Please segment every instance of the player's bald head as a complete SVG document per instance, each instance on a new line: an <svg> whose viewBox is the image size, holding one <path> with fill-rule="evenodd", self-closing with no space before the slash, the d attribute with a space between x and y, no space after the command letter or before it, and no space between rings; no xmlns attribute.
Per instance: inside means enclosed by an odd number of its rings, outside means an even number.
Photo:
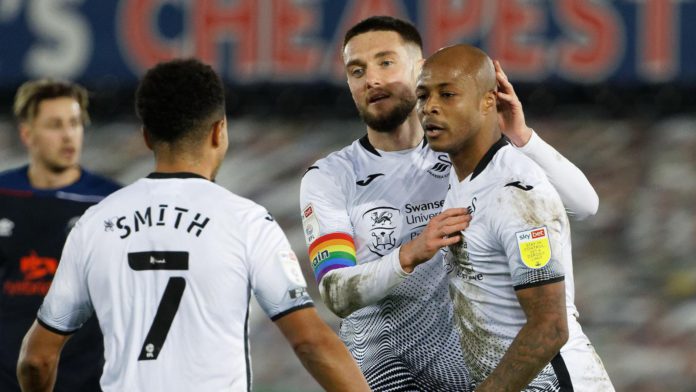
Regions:
<svg viewBox="0 0 696 392"><path fill-rule="evenodd" d="M496 89L496 82L495 69L492 61L488 55L480 49L470 45L462 44L442 48L426 60L423 66L424 73L433 67L448 67L451 71L451 75L458 78L469 78L474 82L478 89L480 95Z"/></svg>

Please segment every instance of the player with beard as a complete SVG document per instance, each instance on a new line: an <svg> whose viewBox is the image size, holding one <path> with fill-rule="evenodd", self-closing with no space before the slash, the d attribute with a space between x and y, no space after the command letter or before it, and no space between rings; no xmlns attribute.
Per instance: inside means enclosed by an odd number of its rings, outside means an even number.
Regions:
<svg viewBox="0 0 696 392"><path fill-rule="evenodd" d="M301 195L302 221L312 267L324 302L342 320L340 334L374 391L465 391L470 389L469 377L453 324L453 309L448 295L446 272L436 250L461 240L458 232L467 227L471 218L463 208L441 211L447 191L450 163L446 154L433 152L428 145L414 109L416 103L415 88L422 60L422 39L412 24L391 17L375 16L360 22L346 32L343 47L343 58L349 87L356 106L367 127L367 134L350 145L318 161L309 168L302 180ZM598 198L583 174L526 126L521 104L499 69L501 88L501 127L510 138L544 167L561 193L567 195L566 205L580 216L594 214Z"/></svg>

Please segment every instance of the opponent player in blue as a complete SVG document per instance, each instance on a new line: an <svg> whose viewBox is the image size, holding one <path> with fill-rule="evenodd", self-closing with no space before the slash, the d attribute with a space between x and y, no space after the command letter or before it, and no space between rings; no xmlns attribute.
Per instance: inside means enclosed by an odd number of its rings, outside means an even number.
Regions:
<svg viewBox="0 0 696 392"><path fill-rule="evenodd" d="M120 187L115 182L88 172L79 165L85 125L88 121L87 105L88 101L87 91L79 85L66 82L47 80L28 81L18 89L14 103L14 113L18 122L21 139L29 152L29 164L0 174L0 392L19 391L16 373L16 365L22 338L36 317L36 313L52 281L65 240L73 225L85 210ZM98 391L103 359L102 337L96 319L92 318L65 348L55 391Z"/></svg>

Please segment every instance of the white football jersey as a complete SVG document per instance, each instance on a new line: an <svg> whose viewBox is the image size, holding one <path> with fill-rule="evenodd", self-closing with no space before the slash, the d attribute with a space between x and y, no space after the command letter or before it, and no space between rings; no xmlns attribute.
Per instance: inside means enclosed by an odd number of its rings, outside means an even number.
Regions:
<svg viewBox="0 0 696 392"><path fill-rule="evenodd" d="M168 174L154 173L113 194L86 212L69 235L56 276L38 315L39 323L58 333L73 333L95 311L104 335L106 361L101 383L104 391L237 391L252 389L248 335L249 302L252 291L266 314L274 321L294 310L312 306L298 262L282 230L265 209L199 176L185 173Z"/></svg>
<svg viewBox="0 0 696 392"><path fill-rule="evenodd" d="M301 198L303 225L315 276L328 301L354 302L365 306L346 317L341 324L340 335L361 368L373 390L446 391L466 391L469 387L468 376L454 326L452 307L447 290L447 280L440 255L416 268L411 275L402 272L398 259L399 246L417 236L432 218L441 211L447 189L451 164L446 154L434 152L424 143L410 150L395 152L377 151L365 137L322 159L309 168L302 181ZM356 266L362 269L362 275L352 275L357 268L342 268Z"/></svg>
<svg viewBox="0 0 696 392"><path fill-rule="evenodd" d="M528 386L528 390L543 391L574 390L564 388L572 386L576 391L608 391L613 389L602 364L577 321L578 313L574 303L574 288L569 221L561 199L541 168L534 162L501 139L487 153L469 176L460 182L453 170L450 180L451 188L447 196L444 208L459 207L469 208L473 219L463 234L463 241L451 247L445 258L445 265L450 277L450 290L454 305L456 319L461 330L461 346L473 381L477 384L484 380L495 368L527 320L516 296L516 290L562 281L565 281L569 334L569 340L557 355Z"/></svg>

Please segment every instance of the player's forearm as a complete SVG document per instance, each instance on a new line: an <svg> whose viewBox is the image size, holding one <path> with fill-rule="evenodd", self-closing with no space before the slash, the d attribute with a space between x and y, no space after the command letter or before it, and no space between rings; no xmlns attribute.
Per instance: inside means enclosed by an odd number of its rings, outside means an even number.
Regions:
<svg viewBox="0 0 696 392"><path fill-rule="evenodd" d="M325 304L333 313L342 318L346 317L356 310L375 303L387 296L390 292L409 275L399 267L399 248L395 248L391 253L369 263L333 270L326 274L319 283L319 290Z"/></svg>
<svg viewBox="0 0 696 392"><path fill-rule="evenodd" d="M327 329L314 342L296 345L294 349L296 354L304 366L321 386L327 391L343 392L356 391L366 391L370 390L362 374L348 351L333 332Z"/></svg>
<svg viewBox="0 0 696 392"><path fill-rule="evenodd" d="M17 366L17 375L20 387L23 392L47 392L52 391L56 379L57 363L57 359L31 357L21 354Z"/></svg>
<svg viewBox="0 0 696 392"><path fill-rule="evenodd" d="M22 341L17 366L17 377L22 391L27 392L37 392L52 391L55 383L60 355L63 346L68 339L70 335L57 334L47 329L36 321L32 325Z"/></svg>
<svg viewBox="0 0 696 392"><path fill-rule="evenodd" d="M534 133L528 143L520 148L522 152L536 162L545 172L551 183L558 192L564 205L572 216L579 220L596 214L599 202L597 193L581 170L570 161L564 157L555 149Z"/></svg>
<svg viewBox="0 0 696 392"><path fill-rule="evenodd" d="M529 321L520 331L496 368L476 390L477 392L494 391L499 392L506 391L515 392L524 389L551 360L557 354L568 339L567 321L556 318L539 322Z"/></svg>

